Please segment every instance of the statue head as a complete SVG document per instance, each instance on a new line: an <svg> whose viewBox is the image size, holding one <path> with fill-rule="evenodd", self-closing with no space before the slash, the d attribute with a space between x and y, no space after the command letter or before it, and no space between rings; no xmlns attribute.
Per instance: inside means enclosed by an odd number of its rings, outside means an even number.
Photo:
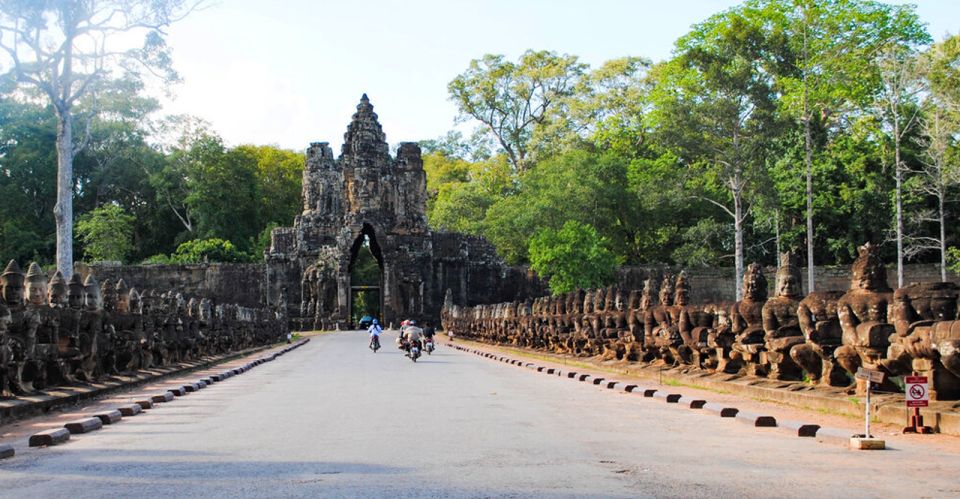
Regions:
<svg viewBox="0 0 960 499"><path fill-rule="evenodd" d="M91 311L97 311L102 309L102 302L100 292L100 288L97 281L91 272L84 281L84 305L86 310Z"/></svg>
<svg viewBox="0 0 960 499"><path fill-rule="evenodd" d="M659 304L663 306L668 306L672 305L674 290L673 277L669 274L665 274L661 283L661 286L659 294Z"/></svg>
<svg viewBox="0 0 960 499"><path fill-rule="evenodd" d="M102 308L108 311L115 311L116 299L117 298L114 286L109 278L103 281L100 286L100 297Z"/></svg>
<svg viewBox="0 0 960 499"><path fill-rule="evenodd" d="M689 298L690 286L685 271L681 271L676 280L674 299L674 304L680 306L685 306L689 304Z"/></svg>
<svg viewBox="0 0 960 499"><path fill-rule="evenodd" d="M38 306L47 304L47 278L45 274L36 262L32 262L29 266L26 276L25 295L25 302L29 304Z"/></svg>
<svg viewBox="0 0 960 499"><path fill-rule="evenodd" d="M787 252L780 255L780 265L776 274L777 290L777 296L792 298L799 298L801 294L800 286L801 282L801 277L799 268L794 264L791 252Z"/></svg>
<svg viewBox="0 0 960 499"><path fill-rule="evenodd" d="M5 304L13 306L18 306L23 304L24 298L24 293L23 289L24 281L24 276L20 268L15 260L11 260L0 277L0 286Z"/></svg>
<svg viewBox="0 0 960 499"><path fill-rule="evenodd" d="M131 288L127 296L127 300L128 306L130 313L137 314L142 313L142 302L140 294L135 288Z"/></svg>
<svg viewBox="0 0 960 499"><path fill-rule="evenodd" d="M744 299L755 302L764 302L767 298L767 282L762 271L762 267L756 263L751 263L747 268L743 278L743 287Z"/></svg>
<svg viewBox="0 0 960 499"><path fill-rule="evenodd" d="M67 302L71 309L79 309L83 307L85 293L84 286L82 279L79 273L74 273L68 283L67 298Z"/></svg>
<svg viewBox="0 0 960 499"><path fill-rule="evenodd" d="M623 294L621 289L618 286L615 291L614 298L614 307L616 311L623 311L625 308L625 304Z"/></svg>
<svg viewBox="0 0 960 499"><path fill-rule="evenodd" d="M68 297L67 284L63 277L61 272L57 270L52 277L49 283L48 292L48 303L53 307L60 308L68 305Z"/></svg>
<svg viewBox="0 0 960 499"><path fill-rule="evenodd" d="M649 309L653 304L653 297L656 292L653 278L649 277L644 282L644 286L641 293L639 308L643 310Z"/></svg>
<svg viewBox="0 0 960 499"><path fill-rule="evenodd" d="M117 283L114 289L115 307L116 312L124 314L129 313L131 309L130 300L130 294L125 282L122 277Z"/></svg>
<svg viewBox="0 0 960 499"><path fill-rule="evenodd" d="M595 312L599 312L605 310L606 296L606 290L603 288L597 288L593 290L594 294L593 308Z"/></svg>
<svg viewBox="0 0 960 499"><path fill-rule="evenodd" d="M885 267L880 259L879 250L868 242L862 246L858 248L858 256L852 267L852 274L851 289L857 289L881 292L891 291L887 281Z"/></svg>

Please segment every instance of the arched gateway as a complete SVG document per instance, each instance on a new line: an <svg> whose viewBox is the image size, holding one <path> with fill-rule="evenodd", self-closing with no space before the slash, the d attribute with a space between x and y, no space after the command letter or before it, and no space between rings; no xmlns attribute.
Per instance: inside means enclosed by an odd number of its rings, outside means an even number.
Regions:
<svg viewBox="0 0 960 499"><path fill-rule="evenodd" d="M293 228L275 228L266 256L267 300L275 305L285 301L294 326L305 329L344 327L350 322L352 308L357 289L377 288L382 321L388 324L408 318L437 320L446 289L450 289L457 304L472 304L523 298L527 279L518 270L506 267L485 239L460 234L431 232L426 221L426 179L419 146L415 143L401 143L394 158L390 154L386 139L369 99L364 93L345 135L340 157L335 159L327 142L312 143L308 149L303 179L303 211L295 220ZM351 282L351 271L365 240L380 270L379 284L358 286Z"/></svg>

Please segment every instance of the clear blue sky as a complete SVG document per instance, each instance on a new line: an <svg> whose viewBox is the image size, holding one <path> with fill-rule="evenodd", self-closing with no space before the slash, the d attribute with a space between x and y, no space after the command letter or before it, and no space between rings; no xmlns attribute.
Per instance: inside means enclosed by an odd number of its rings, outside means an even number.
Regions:
<svg viewBox="0 0 960 499"><path fill-rule="evenodd" d="M338 150L345 128L362 93L368 93L391 144L437 137L452 128L457 109L447 99L446 84L466 68L470 60L488 53L500 53L514 59L526 49L544 49L576 55L594 67L606 60L629 55L642 56L658 61L669 57L673 42L694 24L739 2L730 0L629 1L625 0L423 0L307 1L222 0L170 28L168 41L174 49L174 63L186 81L175 87L176 101L164 103L166 112L191 114L206 119L230 146L244 143L271 144L302 151L311 141L328 141ZM920 0L917 10L935 39L960 31L960 3L955 0Z"/></svg>

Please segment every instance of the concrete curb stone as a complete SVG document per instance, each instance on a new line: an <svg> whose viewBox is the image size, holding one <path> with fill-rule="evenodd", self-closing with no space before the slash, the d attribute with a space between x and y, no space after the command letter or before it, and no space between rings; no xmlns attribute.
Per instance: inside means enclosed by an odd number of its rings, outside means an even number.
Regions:
<svg viewBox="0 0 960 499"><path fill-rule="evenodd" d="M103 424L99 417L91 417L65 423L63 427L68 430L72 434L82 434L101 429Z"/></svg>
<svg viewBox="0 0 960 499"><path fill-rule="evenodd" d="M143 409L141 405L135 403L118 407L117 409L123 417L130 417L135 416L141 413Z"/></svg>
<svg viewBox="0 0 960 499"><path fill-rule="evenodd" d="M29 446L31 447L50 446L62 444L70 439L70 432L65 428L56 428L54 429L45 430L32 435L29 439Z"/></svg>
<svg viewBox="0 0 960 499"><path fill-rule="evenodd" d="M113 424L120 421L123 416L120 410L113 410L100 412L93 414L94 417L99 418L103 425L108 425Z"/></svg>
<svg viewBox="0 0 960 499"><path fill-rule="evenodd" d="M11 445L7 444L2 444L4 445L0 445L0 459L6 459L14 457L15 453L15 449Z"/></svg>

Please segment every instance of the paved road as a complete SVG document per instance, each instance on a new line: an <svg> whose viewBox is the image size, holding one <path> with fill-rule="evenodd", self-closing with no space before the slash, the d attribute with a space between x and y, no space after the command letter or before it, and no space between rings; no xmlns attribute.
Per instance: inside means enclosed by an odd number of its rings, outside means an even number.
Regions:
<svg viewBox="0 0 960 499"><path fill-rule="evenodd" d="M5 497L339 497L569 497L825 497L960 496L956 475L960 456L930 453L922 447L865 453L761 429L652 400L540 374L444 348L414 364L396 350L389 335L377 355L366 349L364 333L335 333L316 337L308 345L244 374L89 435L79 435L63 446L19 451L15 458L0 463L0 496Z"/></svg>

